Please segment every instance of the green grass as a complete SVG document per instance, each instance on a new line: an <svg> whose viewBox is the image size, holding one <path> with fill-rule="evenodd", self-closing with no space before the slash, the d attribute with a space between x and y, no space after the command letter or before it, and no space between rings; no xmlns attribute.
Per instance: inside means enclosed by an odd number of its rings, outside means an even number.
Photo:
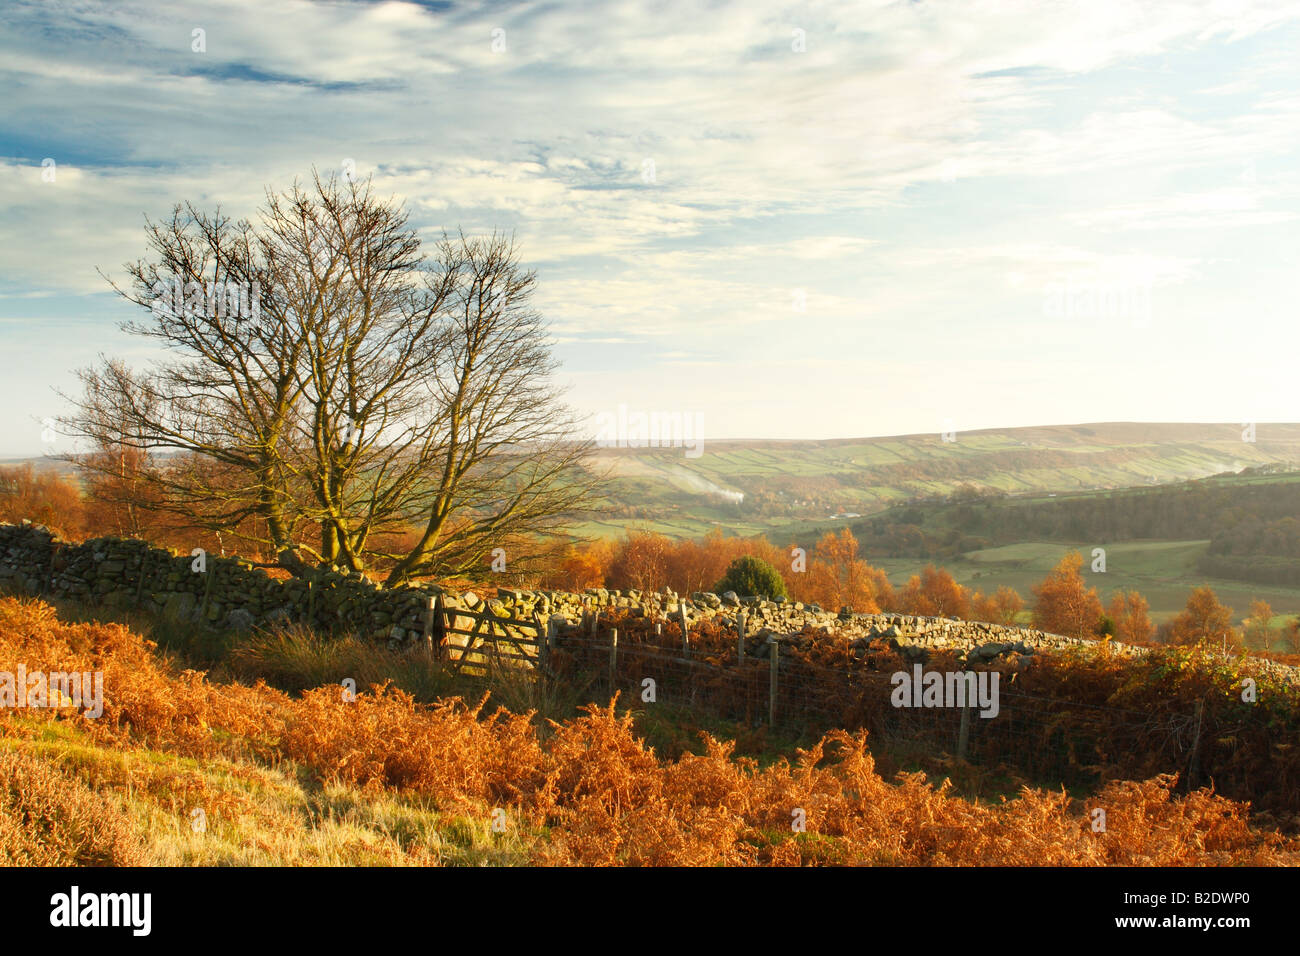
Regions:
<svg viewBox="0 0 1300 956"><path fill-rule="evenodd" d="M1018 495L1107 493L1111 489L1179 481L1262 464L1300 465L1300 425L1261 425L1256 444L1243 443L1236 425L1148 425L1114 423L1106 424L959 432L955 442L942 442L938 433L883 438L819 441L703 442L703 454L689 459L680 448L600 449L595 467L612 471L603 487L612 508L621 514L632 508L637 518L598 516L574 523L569 530L584 537L617 535L630 526L679 538L700 536L717 525L736 535L787 533L791 525L828 524L828 516L842 510L868 515L895 503L923 496L947 495L965 483ZM701 481L746 494L747 502L737 507L702 492ZM774 496L777 502L757 511L754 500ZM814 499L812 507L795 507L792 501Z"/></svg>
<svg viewBox="0 0 1300 956"><path fill-rule="evenodd" d="M960 584L990 592L1003 585L1013 587L1032 603L1032 590L1068 551L1077 550L1086 558L1081 572L1089 586L1096 588L1104 603L1117 590L1139 590L1150 603L1152 620L1162 623L1182 610L1192 589L1205 583L1214 588L1221 602L1232 607L1238 624L1248 615L1250 602L1256 597L1269 601L1278 616L1274 619L1279 627L1286 622L1282 616L1300 614L1300 590L1256 585L1207 577L1196 570L1196 563L1209 542L1152 540L1114 543L1080 542L1026 542L969 552L957 558L940 562ZM882 559L873 561L885 570L896 585L904 584L909 576L919 572L929 561L911 559ZM1091 572L1093 547L1106 548L1106 572Z"/></svg>
<svg viewBox="0 0 1300 956"><path fill-rule="evenodd" d="M502 835L491 832L490 807L467 808L454 813L439 810L418 796L379 791L362 792L321 781L287 759L273 765L214 756L200 760L142 746L119 748L103 745L69 724L19 721L32 724L31 734L0 737L0 747L46 762L122 808L143 845L143 866L376 866L431 865L471 866L527 864L539 834L511 829ZM203 809L205 826L197 831L191 820L194 809Z"/></svg>

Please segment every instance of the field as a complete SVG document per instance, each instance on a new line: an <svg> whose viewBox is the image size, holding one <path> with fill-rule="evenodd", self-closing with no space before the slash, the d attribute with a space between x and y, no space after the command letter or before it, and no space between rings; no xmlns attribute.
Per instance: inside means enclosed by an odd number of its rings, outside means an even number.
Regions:
<svg viewBox="0 0 1300 956"><path fill-rule="evenodd" d="M963 585L988 592L1006 584L1030 599L1032 590L1069 550L1079 550L1086 558L1083 572L1087 585L1095 587L1104 601L1113 590L1138 590L1149 600L1153 622L1162 623L1183 609L1190 589L1203 584L1212 586L1221 601L1234 609L1234 619L1239 622L1248 614L1250 602L1257 597L1268 601L1279 616L1300 614L1300 590L1251 584L1207 577L1196 571L1196 560L1205 552L1206 540L1191 541L1081 542L1027 542L968 552L955 559L945 558L941 564ZM886 570L894 584L902 584L928 562L916 559L872 558L873 563ZM1100 546L1106 550L1106 573L1094 573L1089 569L1092 548Z"/></svg>
<svg viewBox="0 0 1300 956"><path fill-rule="evenodd" d="M1300 614L1300 587L1237 580L1205 573L1196 566L1211 544L1206 533L1117 540L1104 535L1017 533L1014 515L1033 517L1064 502L1099 501L1144 490L1176 489L1189 480L1230 493L1250 487L1295 485L1297 473L1235 474L1243 469L1294 469L1300 460L1300 425L1260 425L1254 443L1243 442L1238 425L1109 424L959 432L951 443L936 435L825 442L705 442L700 457L690 458L680 448L601 449L597 466L609 469L607 512L576 523L571 530L582 537L620 536L631 527L677 538L698 538L716 527L733 536L767 535L778 546L793 542L810 549L824 531L853 527L868 561L884 569L897 587L930 562L946 567L960 583L989 592L1008 584L1026 597L1067 550L1078 549L1091 561L1093 548L1106 548L1106 572L1088 575L1103 598L1117 590L1139 590L1150 603L1153 620L1160 624L1181 611L1192 588L1209 583L1241 622L1255 597L1269 601L1279 616ZM1001 494L998 503L1009 515L993 541L936 556L897 552L873 541L866 527L875 519L912 523L932 534L962 535L969 520L949 498L957 491ZM745 495L741 502L723 500L722 492Z"/></svg>
<svg viewBox="0 0 1300 956"><path fill-rule="evenodd" d="M1294 552L1300 546L1293 517L1300 512L1300 474L1267 472L1224 475L1156 487L1011 497L966 494L900 506L851 524L868 559L887 570L897 584L931 561L948 569L962 583L989 591L1006 584L1026 596L1067 551L1078 551L1085 557L1084 576L1103 598L1118 590L1138 590L1150 601L1153 618L1160 623L1181 610L1191 589L1208 584L1235 613L1236 622L1243 621L1254 598L1266 600L1276 613L1275 628L1300 611ZM1104 550L1104 570L1092 571L1095 550ZM1223 555L1234 555L1235 564L1223 564Z"/></svg>
<svg viewBox="0 0 1300 956"><path fill-rule="evenodd" d="M1107 423L958 432L949 443L936 434L828 441L704 441L696 458L682 448L601 448L593 466L610 477L604 486L612 514L575 524L573 531L589 537L620 533L629 526L676 536L697 536L717 525L734 534L767 533L775 539L802 532L840 513L871 514L904 501L948 494L965 484L1015 495L1146 486L1197 478L1268 464L1300 466L1300 424L1258 425L1255 442L1243 442L1239 425ZM726 496L744 495L739 504L726 500Z"/></svg>

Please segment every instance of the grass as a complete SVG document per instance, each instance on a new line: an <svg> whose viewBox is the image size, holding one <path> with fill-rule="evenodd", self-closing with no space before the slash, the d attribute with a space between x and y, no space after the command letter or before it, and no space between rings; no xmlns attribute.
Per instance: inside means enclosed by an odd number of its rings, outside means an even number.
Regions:
<svg viewBox="0 0 1300 956"><path fill-rule="evenodd" d="M301 624L286 624L256 631L235 643L226 663L233 674L250 679L262 679L272 686L293 693L348 680L354 681L353 691L389 680L421 701L432 701L457 691L457 680L444 668L431 661L423 648L396 651L354 635L320 636Z"/></svg>
<svg viewBox="0 0 1300 956"><path fill-rule="evenodd" d="M1097 542L1026 542L964 553L960 558L939 561L962 585L990 592L1003 585L1013 587L1032 604L1032 590L1067 552L1075 549L1085 556L1083 572L1086 583L1096 588L1104 603L1117 590L1138 590L1149 601L1153 622L1163 623L1184 609L1190 590L1205 583L1211 586L1224 604L1233 608L1237 623L1248 615L1251 601L1258 597L1269 601L1278 615L1279 626L1283 623L1282 616L1300 614L1300 590L1209 578L1196 570L1196 562L1209 543L1204 540L1177 541L1150 540L1113 543ZM871 559L888 573L894 585L900 585L930 562L921 559ZM1096 573L1090 571L1093 547L1106 548L1106 572Z"/></svg>
<svg viewBox="0 0 1300 956"><path fill-rule="evenodd" d="M364 793L335 784L322 784L290 760L268 767L218 756L201 760L147 747L120 749L105 747L71 725L18 721L19 732L0 738L0 753L26 770L25 785L30 790L33 767L51 768L64 793L92 794L99 802L98 813L119 822L131 851L97 858L67 850L45 861L47 865L124 864L150 866L330 866L511 865L524 863L537 836L516 830L493 834L491 808L484 806L478 814L446 813L420 797L390 793Z"/></svg>
<svg viewBox="0 0 1300 956"><path fill-rule="evenodd" d="M1168 865L1293 864L1300 859L1300 842L1249 826L1247 807L1202 790L1176 796L1169 776L1138 783L1113 782L1082 802L1058 790L1024 790L1003 801L961 799L948 782L935 787L914 772L886 780L863 735L836 731L812 743L757 734L731 743L714 735L736 729L718 722L709 729L672 712L617 714L613 706L587 708L584 717L554 722L449 702L424 707L388 686L346 702L329 685L293 697L267 687L215 682L168 665L151 645L117 625L61 623L47 604L0 599L0 655L43 669L103 667L108 690L102 719L42 709L0 711L0 859L49 865L508 865L521 863L671 865L894 863L901 864ZM510 693L563 710L571 704L559 688L511 686L520 674L488 674ZM991 794L1012 789L1016 780L974 770L965 784ZM1107 807L1111 828L1100 838L1087 827L1088 799ZM301 643L286 659L317 664L313 641L288 633L283 643ZM806 811L808 834L790 833L791 807ZM737 747L785 752L758 760L736 756ZM673 745L689 731L700 737L695 747Z"/></svg>
<svg viewBox="0 0 1300 956"><path fill-rule="evenodd" d="M1300 425L1262 426L1256 443L1242 443L1238 425L1140 425L1125 423L958 432L956 442L941 442L937 422L935 433L872 439L770 442L703 441L703 454L688 459L681 448L601 449L595 467L613 472L604 489L616 511L631 507L647 517L633 520L581 520L569 530L586 537L620 533L628 525L677 537L696 537L718 523L733 534L784 533L790 521L826 524L826 515L837 509L868 514L894 503L926 495L947 495L967 481L1015 494L1056 493L1105 493L1108 489L1198 478L1265 463L1300 464ZM816 509L777 509L763 514L748 506L726 508L697 489L700 480L748 494L785 493L787 500L817 498Z"/></svg>

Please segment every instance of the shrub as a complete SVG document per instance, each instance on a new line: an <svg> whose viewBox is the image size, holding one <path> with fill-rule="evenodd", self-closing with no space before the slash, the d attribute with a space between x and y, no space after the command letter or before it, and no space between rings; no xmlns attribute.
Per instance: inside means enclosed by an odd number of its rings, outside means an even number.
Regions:
<svg viewBox="0 0 1300 956"><path fill-rule="evenodd" d="M204 756L223 751L277 766L283 761L328 785L346 785L357 806L401 794L406 805L488 823L500 809L530 862L569 865L893 864L898 865L1297 865L1300 841L1251 828L1247 805L1205 789L1176 795L1176 778L1163 772L1144 780L1112 781L1087 801L1073 801L1065 791L1028 789L1000 803L965 800L917 772L884 779L866 745L866 732L833 731L791 758L768 763L734 755L735 744L703 735L699 752L665 759L636 734L632 715L608 706L587 706L583 717L538 726L531 717L451 699L429 707L387 684L347 699L331 684L294 699L264 687L211 684L194 671L173 675L156 661L152 646L118 625L62 625L47 605L0 599L0 661L26 661L29 670L96 664L106 670L105 714L96 720L23 709L0 713L0 736L18 739L54 719L126 748L143 740L164 753ZM1261 677L1261 703L1247 706L1259 726L1243 728L1242 704L1222 690L1239 685L1238 663L1200 650L1168 649L1135 662L1108 655L1051 657L1020 676L1027 695L1068 683L1074 695L1134 710L1168 698L1206 700L1203 767L1212 766L1219 717L1237 729L1233 760L1257 787L1246 799L1289 791L1296 764L1272 744L1294 738L1293 692ZM57 768L6 756L0 747L0 863L137 863L141 858L119 803ZM1106 808L1107 830L1092 832L1090 807ZM806 831L791 828L792 807L806 811Z"/></svg>
<svg viewBox="0 0 1300 956"><path fill-rule="evenodd" d="M139 866L145 862L143 844L134 831L130 819L119 804L37 758L0 749L0 866Z"/></svg>
<svg viewBox="0 0 1300 956"><path fill-rule="evenodd" d="M753 556L742 556L733 561L715 588L718 593L733 591L742 596L752 596L757 595L772 598L787 596L785 584L779 573L768 562Z"/></svg>

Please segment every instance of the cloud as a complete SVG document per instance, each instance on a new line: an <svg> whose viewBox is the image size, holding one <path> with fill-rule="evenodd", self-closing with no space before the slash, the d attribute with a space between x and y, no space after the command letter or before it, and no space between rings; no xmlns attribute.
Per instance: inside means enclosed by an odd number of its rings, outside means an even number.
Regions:
<svg viewBox="0 0 1300 956"><path fill-rule="evenodd" d="M1117 0L951 0L855 4L754 2L572 5L249 0L159 14L146 3L19 2L0 9L0 77L8 108L0 132L0 234L6 253L0 297L103 293L100 275L143 253L143 216L162 217L181 199L251 216L267 187L352 159L382 194L405 200L425 239L450 231L512 230L541 277L538 298L566 358L584 373L595 363L712 368L742 380L777 353L805 370L823 348L906 354L942 327L940 349L982 349L980 339L1037 321L1037 292L1061 275L1150 276L1158 288L1196 290L1207 308L1241 277L1221 268L1218 232L1235 230L1235 257L1274 254L1299 208L1294 132L1300 122L1294 49L1300 4L1278 0L1178 0L1153 6ZM1276 298L1287 282L1279 272L1250 287ZM58 162L56 182L41 181L42 158ZM1085 359L1104 367L1100 346Z"/></svg>

